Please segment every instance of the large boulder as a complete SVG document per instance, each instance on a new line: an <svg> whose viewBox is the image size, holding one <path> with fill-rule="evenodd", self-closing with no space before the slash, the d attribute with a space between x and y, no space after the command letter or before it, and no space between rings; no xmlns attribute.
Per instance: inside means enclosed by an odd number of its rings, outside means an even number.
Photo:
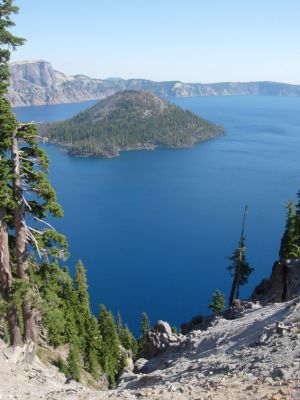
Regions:
<svg viewBox="0 0 300 400"><path fill-rule="evenodd" d="M133 372L136 373L145 373L146 369L147 371L147 366L148 360L144 358L140 358L137 360L136 361L134 365L134 369Z"/></svg>
<svg viewBox="0 0 300 400"><path fill-rule="evenodd" d="M252 301L258 301L264 305L268 303L273 303L291 300L296 297L300 296L300 259L288 259L274 264L271 275L269 279L264 279L255 289L252 295Z"/></svg>
<svg viewBox="0 0 300 400"><path fill-rule="evenodd" d="M170 326L167 322L159 320L154 327L147 332L143 339L143 346L139 354L139 358L144 358L148 360L162 353L171 347L176 346L180 341L179 336L173 333Z"/></svg>
<svg viewBox="0 0 300 400"><path fill-rule="evenodd" d="M181 332L184 336L185 335L194 330L205 330L212 326L217 317L213 315L209 316L205 316L199 315L194 317L190 320L191 321L182 324L181 327Z"/></svg>

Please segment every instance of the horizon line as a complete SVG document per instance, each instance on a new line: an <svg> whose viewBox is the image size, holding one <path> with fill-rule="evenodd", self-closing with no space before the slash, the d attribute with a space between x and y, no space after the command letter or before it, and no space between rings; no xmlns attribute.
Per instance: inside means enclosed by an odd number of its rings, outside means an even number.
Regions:
<svg viewBox="0 0 300 400"><path fill-rule="evenodd" d="M9 65L20 64L31 64L43 62L44 63L50 64L54 71L64 74L67 77L85 76L86 77L93 80L121 80L125 81L136 80L142 80L160 83L170 82L186 84L214 85L217 84L225 84L232 83L236 84L259 83L266 83L281 84L293 86L300 86L300 83L294 83L279 81L275 81L266 79L260 80L251 80L241 81L237 80L237 81L226 80L210 82L193 81L189 81L175 80L174 79L168 80L157 80L146 78L136 78L138 77L129 78L115 77L111 76L104 78L92 77L83 73L68 74L57 69L53 67L53 65L50 61L42 59L37 59L35 60L21 60L10 62Z"/></svg>

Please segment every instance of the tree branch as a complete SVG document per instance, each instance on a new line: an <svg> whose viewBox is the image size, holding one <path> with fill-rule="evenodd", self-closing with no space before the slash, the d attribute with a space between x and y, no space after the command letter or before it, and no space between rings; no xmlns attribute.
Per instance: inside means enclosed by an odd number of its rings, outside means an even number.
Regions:
<svg viewBox="0 0 300 400"><path fill-rule="evenodd" d="M23 169L29 173L34 174L36 174L36 172L34 171L29 170L29 169L22 165L20 165L20 169L21 167Z"/></svg>
<svg viewBox="0 0 300 400"><path fill-rule="evenodd" d="M34 219L42 223L43 223L48 226L54 231L56 231L54 227L47 222L38 218L35 216Z"/></svg>
<svg viewBox="0 0 300 400"><path fill-rule="evenodd" d="M34 243L37 251L40 258L42 258L40 249L39 247L36 239L28 227L26 226L27 230L26 228L26 233L29 239L31 239Z"/></svg>
<svg viewBox="0 0 300 400"><path fill-rule="evenodd" d="M23 195L24 194L21 194L24 204L28 207L30 211L32 210L31 206L29 204Z"/></svg>

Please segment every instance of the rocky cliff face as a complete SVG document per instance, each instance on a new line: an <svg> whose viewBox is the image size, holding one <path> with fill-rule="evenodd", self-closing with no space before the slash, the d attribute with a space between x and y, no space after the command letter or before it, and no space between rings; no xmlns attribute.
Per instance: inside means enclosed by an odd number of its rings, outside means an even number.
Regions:
<svg viewBox="0 0 300 400"><path fill-rule="evenodd" d="M24 61L10 64L11 78L11 85L9 91L9 98L13 106L23 106L80 102L88 100L95 100L104 98L118 91L127 90L133 90L150 91L161 97L178 97L228 95L263 95L286 96L300 96L300 86L269 82L234 83L230 82L210 84L193 83L193 84L176 81L164 82L156 82L148 80L138 79L122 80L124 79L92 79L83 75L79 75L69 76L53 69L52 65L48 62L44 61Z"/></svg>
<svg viewBox="0 0 300 400"><path fill-rule="evenodd" d="M45 61L37 61L35 62L28 62L14 63L10 65L11 77L11 84L9 90L8 96L13 106L24 106L33 105L56 104L78 102L94 99L100 99L106 97L110 94L114 93L116 84L110 81L91 79L82 75L68 76L58 71L54 70L51 64Z"/></svg>
<svg viewBox="0 0 300 400"><path fill-rule="evenodd" d="M264 279L255 289L252 296L253 301L258 301L262 304L265 304L290 300L300 295L300 259L289 259L281 262L276 262L273 267L271 275L269 279Z"/></svg>
<svg viewBox="0 0 300 400"><path fill-rule="evenodd" d="M11 64L11 73L13 81L27 81L28 83L46 88L53 88L69 78L67 76L53 69L50 63L42 61L38 61L36 62L29 62L15 63Z"/></svg>

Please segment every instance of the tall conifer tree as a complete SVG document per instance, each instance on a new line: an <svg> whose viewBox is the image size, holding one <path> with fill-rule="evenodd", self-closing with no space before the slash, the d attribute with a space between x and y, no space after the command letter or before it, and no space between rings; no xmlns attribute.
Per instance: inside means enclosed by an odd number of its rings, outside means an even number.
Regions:
<svg viewBox="0 0 300 400"><path fill-rule="evenodd" d="M10 105L5 96L9 85L9 63L11 51L24 43L24 39L14 36L8 30L15 25L10 16L18 12L18 7L14 6L12 0L3 0L0 5L0 183L1 181L0 190L0 275L1 293L4 299L8 302L13 283L9 251L8 228L8 223L11 222L11 214L14 204L12 188L10 184L12 176L11 163L7 157L7 153L10 149L11 145L11 138L17 127L17 122L11 110ZM17 312L15 304L12 303L7 305L7 318L9 326L11 345L21 345L22 340Z"/></svg>
<svg viewBox="0 0 300 400"><path fill-rule="evenodd" d="M28 244L35 248L39 256L44 258L47 262L48 257L66 257L66 241L64 236L59 234L44 220L49 214L60 217L64 214L56 200L56 195L49 182L46 177L48 170L48 160L45 151L39 148L37 142L37 131L35 125L20 125L12 135L11 148L13 179L12 177L13 191L13 196L15 203L13 214L13 224L15 245L14 245L18 278L25 282L29 282L28 271L28 257L29 253ZM32 307L30 299L32 292L29 285L26 295L22 298L22 308L24 327L24 333L23 337L25 342L36 342L36 332ZM27 225L27 216L33 221L32 226Z"/></svg>
<svg viewBox="0 0 300 400"><path fill-rule="evenodd" d="M101 366L103 370L107 375L111 386L115 386L115 379L118 373L125 365L125 356L122 351L116 325L112 313L105 308L104 304L100 305L99 320L99 326L100 332L102 339L100 355Z"/></svg>
<svg viewBox="0 0 300 400"><path fill-rule="evenodd" d="M233 255L229 259L233 262L226 268L229 270L233 277L230 293L229 300L229 304L232 305L234 298L239 298L239 291L241 285L245 285L248 281L249 277L253 271L253 268L249 264L246 259L245 252L246 249L245 244L245 238L244 233L245 227L245 223L247 211L247 207L246 205L244 212L242 225L240 238L238 248L234 251Z"/></svg>
<svg viewBox="0 0 300 400"><path fill-rule="evenodd" d="M76 304L78 329L80 341L80 345L84 358L85 365L89 373L90 371L95 377L99 368L98 355L101 340L97 321L91 312L86 274L86 270L82 262L79 260L76 267L75 280Z"/></svg>
<svg viewBox="0 0 300 400"><path fill-rule="evenodd" d="M287 205L287 214L285 230L281 240L281 244L279 254L280 260L292 258L300 258L300 190L297 194L298 200L295 207L292 200L289 201Z"/></svg>
<svg viewBox="0 0 300 400"><path fill-rule="evenodd" d="M10 19L10 15L17 12L18 8L14 6L12 0L4 0L0 6L0 158L0 162L2 183L0 191L0 248L2 253L0 269L1 284L3 296L8 299L13 283L9 250L7 244L7 227L11 228L14 237L13 256L16 262L16 271L17 277L22 283L20 292L24 327L23 342L36 342L36 332L31 301L32 293L30 289L28 274L28 244L32 245L40 255L46 258L50 255L56 257L61 255L66 245L64 237L56 233L51 226L43 221L49 213L59 217L63 214L56 200L56 196L45 175L48 170L48 161L45 152L38 148L36 126L29 124L19 124L12 113L8 102L5 97L9 83L9 67L10 51L23 43L23 39L14 36L7 30L15 24ZM20 344L20 336L18 330L18 320L13 303L8 308L8 318L12 344ZM34 226L27 226L26 214L34 221ZM39 223L48 228L39 228ZM32 195L31 200L27 198L28 194ZM53 246L55 242L59 243L58 247Z"/></svg>
<svg viewBox="0 0 300 400"><path fill-rule="evenodd" d="M146 312L143 312L141 318L141 337L144 337L146 334L150 329L150 327L151 327L149 318Z"/></svg>
<svg viewBox="0 0 300 400"><path fill-rule="evenodd" d="M296 256L296 251L299 240L298 238L297 219L296 213L293 201L290 200L287 205L287 214L285 231L281 240L281 244L279 254L280 260L291 258Z"/></svg>

